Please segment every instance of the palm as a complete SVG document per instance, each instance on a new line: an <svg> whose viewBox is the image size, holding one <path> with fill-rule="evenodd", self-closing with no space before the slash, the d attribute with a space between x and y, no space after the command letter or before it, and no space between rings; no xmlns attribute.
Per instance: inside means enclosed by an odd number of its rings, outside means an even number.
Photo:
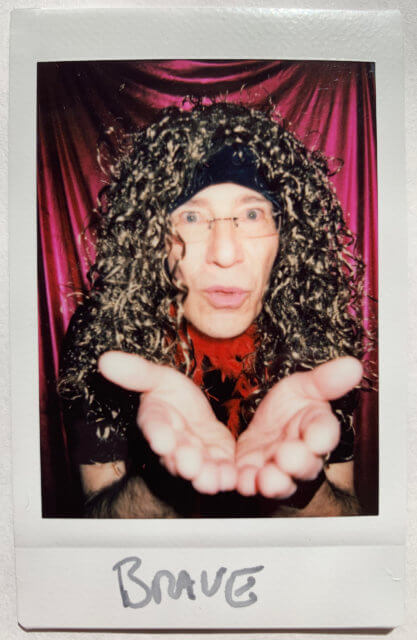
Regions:
<svg viewBox="0 0 417 640"><path fill-rule="evenodd" d="M119 352L108 352L100 358L99 367L103 375L120 386L141 393L141 400L137 420L139 426L154 452L161 456L161 460L170 472L190 480L196 489L204 493L213 493L234 488L236 479L235 456L235 440L226 427L217 420L204 394L189 378L169 367L153 364L138 356Z"/></svg>
<svg viewBox="0 0 417 640"><path fill-rule="evenodd" d="M339 423L331 411L329 401L341 397L359 383L362 373L361 362L349 357L336 359L307 372L293 374L272 387L260 404L249 426L236 443L228 429L217 420L204 394L189 378L169 367L153 364L138 356L119 352L108 352L100 358L99 367L102 374L120 386L141 393L141 401L137 421L151 447L171 473L190 480L198 491L211 494L236 488L242 495L252 495L258 492L268 497L286 498L296 490L294 479L313 479L322 468L322 457L337 445L340 435Z"/></svg>
<svg viewBox="0 0 417 640"><path fill-rule="evenodd" d="M346 357L333 360L311 371L292 375L275 385L267 394L259 406L248 428L239 438L236 451L236 463L239 469L237 484L237 490L247 496L260 491L264 496L286 498L297 489L293 479L311 479L317 476L322 467L322 456L333 450L340 439L340 426L329 405L329 401L342 396L357 385L362 375L362 367L358 360Z"/></svg>

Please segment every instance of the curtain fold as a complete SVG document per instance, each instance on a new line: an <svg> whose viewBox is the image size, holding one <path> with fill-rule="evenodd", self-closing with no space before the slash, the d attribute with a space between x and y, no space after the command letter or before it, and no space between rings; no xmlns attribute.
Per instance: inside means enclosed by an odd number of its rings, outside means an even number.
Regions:
<svg viewBox="0 0 417 640"><path fill-rule="evenodd" d="M255 107L273 104L290 129L311 149L320 149L325 154L334 173L332 181L345 212L347 224L357 236L357 245L366 265L363 315L367 329L377 332L377 179L375 81L373 64L364 62L240 60L160 60L135 62L127 61L38 63L38 217L39 365L43 517L69 517L74 511L73 496L77 486L71 471L55 388L61 342L75 307L78 293L88 288L86 274L94 259L94 239L90 223L98 194L105 181L97 160L97 148L104 131L113 126L115 139L153 119L162 107L185 104L194 96L208 100L221 98ZM357 478L359 493L367 513L376 513L378 496L378 417L376 393L363 393L357 427ZM377 369L377 352L368 355L373 369Z"/></svg>

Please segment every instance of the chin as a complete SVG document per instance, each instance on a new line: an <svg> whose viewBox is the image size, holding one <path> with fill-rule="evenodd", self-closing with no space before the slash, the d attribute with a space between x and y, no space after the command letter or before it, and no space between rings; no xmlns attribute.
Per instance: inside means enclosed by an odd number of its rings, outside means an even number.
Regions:
<svg viewBox="0 0 417 640"><path fill-rule="evenodd" d="M224 339L228 339L236 337L240 335L245 331L247 327L243 328L245 329L239 330L230 328L230 330L220 329L218 331L211 329L204 331L201 329L199 329L201 333L203 333L208 337L220 340Z"/></svg>
<svg viewBox="0 0 417 640"><path fill-rule="evenodd" d="M202 321L202 322L190 320L194 327L203 334L211 338L220 339L228 339L236 337L245 332L252 323L252 319L241 319L237 320L236 318L228 317L225 319L218 319L211 321L207 318Z"/></svg>

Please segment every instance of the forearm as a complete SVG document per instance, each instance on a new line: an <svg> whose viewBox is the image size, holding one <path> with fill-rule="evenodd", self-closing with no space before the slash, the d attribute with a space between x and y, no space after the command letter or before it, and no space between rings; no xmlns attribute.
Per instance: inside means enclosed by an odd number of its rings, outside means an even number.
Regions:
<svg viewBox="0 0 417 640"><path fill-rule="evenodd" d="M359 501L355 495L346 491L340 489L326 479L322 484L306 507L298 511L297 516L314 517L351 516L360 515L361 511Z"/></svg>
<svg viewBox="0 0 417 640"><path fill-rule="evenodd" d="M172 507L155 496L140 476L133 476L125 475L123 478L103 489L90 494L86 499L84 513L85 517L90 518L174 518L179 516Z"/></svg>
<svg viewBox="0 0 417 640"><path fill-rule="evenodd" d="M359 501L356 495L352 494L337 487L327 480L332 496L330 500L333 505L333 508L339 512L335 515L350 516L361 515L362 511Z"/></svg>
<svg viewBox="0 0 417 640"><path fill-rule="evenodd" d="M278 504L276 509L272 515L275 517L324 517L353 516L362 514L359 502L355 495L346 491L341 490L325 479L305 507L299 508L285 504Z"/></svg>

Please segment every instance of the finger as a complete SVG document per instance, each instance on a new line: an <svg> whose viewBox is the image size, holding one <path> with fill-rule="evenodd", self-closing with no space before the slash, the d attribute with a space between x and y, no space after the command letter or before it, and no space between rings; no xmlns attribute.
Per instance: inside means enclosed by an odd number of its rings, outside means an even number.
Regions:
<svg viewBox="0 0 417 640"><path fill-rule="evenodd" d="M237 476L237 471L235 465L231 463L227 462L222 462L218 464L219 482L219 491L231 491L236 488Z"/></svg>
<svg viewBox="0 0 417 640"><path fill-rule="evenodd" d="M167 456L161 456L159 460L162 465L168 470L171 475L175 476L177 475L177 471L175 461L173 455L169 455Z"/></svg>
<svg viewBox="0 0 417 640"><path fill-rule="evenodd" d="M258 473L256 480L259 492L264 496L270 498L277 498L284 499L291 496L296 490L296 485L292 480L290 476L281 470L273 463L269 463L262 468Z"/></svg>
<svg viewBox="0 0 417 640"><path fill-rule="evenodd" d="M339 442L340 438L340 425L336 416L331 412L330 408L327 409L313 410L305 415L300 425L300 429L303 440L309 449L315 454L320 456L325 455L333 450Z"/></svg>
<svg viewBox="0 0 417 640"><path fill-rule="evenodd" d="M308 372L297 373L290 377L292 382L298 385L298 391L302 394L312 399L323 400L333 400L343 396L359 384L363 374L363 367L359 360L349 356L335 359L323 364Z"/></svg>
<svg viewBox="0 0 417 640"><path fill-rule="evenodd" d="M274 457L277 465L281 471L295 478L305 480L310 480L316 478L322 468L322 460L313 454L302 441L291 441L287 442L283 442L277 445Z"/></svg>
<svg viewBox="0 0 417 640"><path fill-rule="evenodd" d="M209 494L213 495L219 491L219 478L218 469L216 463L212 462L205 462L202 467L198 475L192 480L192 484L195 489L201 493Z"/></svg>
<svg viewBox="0 0 417 640"><path fill-rule="evenodd" d="M118 351L108 351L101 356L98 361L98 369L103 376L112 382L131 391L141 392L145 392L153 390L160 386L164 377L162 373L169 368L167 367L155 364L135 354L131 354Z"/></svg>
<svg viewBox="0 0 417 640"><path fill-rule="evenodd" d="M252 496L256 494L256 476L259 468L252 466L247 466L240 469L237 477L236 488L237 492L244 496Z"/></svg>
<svg viewBox="0 0 417 640"><path fill-rule="evenodd" d="M185 479L191 480L197 476L202 469L203 461L203 455L200 449L190 445L182 445L176 449L174 456L177 473Z"/></svg>

